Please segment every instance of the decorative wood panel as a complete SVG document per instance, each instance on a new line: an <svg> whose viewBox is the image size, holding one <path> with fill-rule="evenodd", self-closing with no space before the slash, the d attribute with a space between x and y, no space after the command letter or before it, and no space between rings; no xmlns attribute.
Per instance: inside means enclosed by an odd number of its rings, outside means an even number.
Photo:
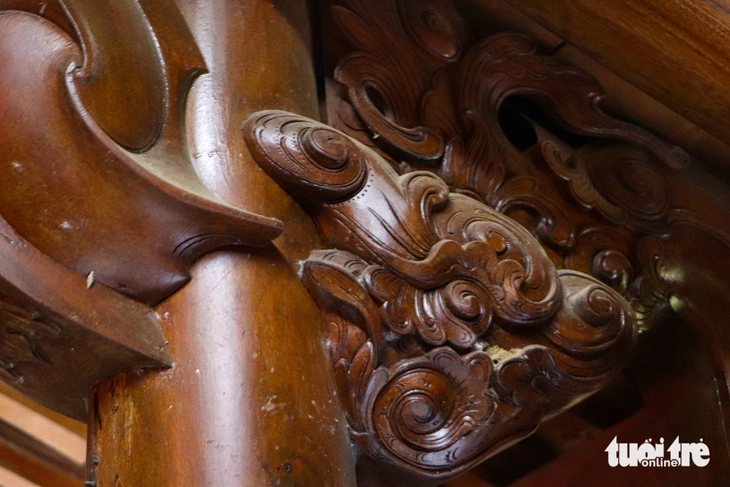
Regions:
<svg viewBox="0 0 730 487"><path fill-rule="evenodd" d="M538 53L529 39L520 35L499 33L480 41L472 41L461 18L447 0L423 3L390 1L370 3L350 1L332 6L331 21L340 34L329 41L334 45L341 43L352 45L351 51L330 48L336 67L328 87L328 118L331 125L379 152L400 173L426 169L439 175L454 190L468 194L523 223L539 239L557 266L584 271L602 280L633 301L642 321L646 321L655 304L667 303L670 292L664 276L660 276L662 247L669 241L673 229L682 226L696 228L730 248L727 201L711 195L716 182L700 181L694 168L686 169L691 159L683 149L669 145L640 128L608 117L600 108L602 88L594 79L569 65ZM523 132L533 132L534 141L527 147L517 148L503 131L504 110L513 110L522 120ZM404 134L412 134L412 138L429 141L432 151L412 149ZM701 196L701 184L708 184L708 193Z"/></svg>
<svg viewBox="0 0 730 487"><path fill-rule="evenodd" d="M302 266L302 279L328 318L331 350L353 438L360 453L359 477L365 486L389 482L430 484L466 469L535 429L542 418L556 414L607 382L623 366L635 340L636 324L645 330L679 292L664 255L677 246L681 228L693 228L730 250L727 226L713 221L711 214L729 214L724 203L708 206L678 174L694 171L692 158L682 149L666 143L645 130L607 115L600 108L602 86L588 75L539 51L528 37L502 32L474 42L464 22L448 1L343 1L332 4L325 25L329 27L326 45L328 122L333 128L286 112L261 112L249 118L243 133L258 164L311 214L329 250L315 251Z"/></svg>
<svg viewBox="0 0 730 487"><path fill-rule="evenodd" d="M317 122L284 112L265 112L252 116L244 129L251 151L264 169L311 212L326 242L337 249L313 252L303 266L303 280L328 318L332 353L353 439L362 453L425 478L438 479L470 467L498 448L531 432L545 415L553 415L606 383L623 365L636 337L635 316L628 302L602 282L576 271L558 271L534 237L521 225L468 195L450 192L445 182L431 172L416 171L399 176L381 157L341 133Z"/></svg>

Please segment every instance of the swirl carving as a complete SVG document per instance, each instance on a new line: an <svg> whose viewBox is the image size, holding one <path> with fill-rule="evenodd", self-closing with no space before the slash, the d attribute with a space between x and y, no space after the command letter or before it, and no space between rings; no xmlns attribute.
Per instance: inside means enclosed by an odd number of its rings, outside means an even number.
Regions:
<svg viewBox="0 0 730 487"><path fill-rule="evenodd" d="M244 136L257 163L311 214L329 250L314 251L303 265L302 280L327 317L331 350L340 392L354 439L363 455L390 463L400 469L430 481L446 478L476 464L505 444L529 434L546 414L555 414L596 390L621 369L637 337L634 310L622 296L601 281L576 271L559 271L538 241L525 227L471 196L450 191L448 185L433 172L415 171L400 175L376 151L321 123L284 112L272 111L253 114L244 126Z"/></svg>
<svg viewBox="0 0 730 487"><path fill-rule="evenodd" d="M555 174L568 183L572 194L576 201L587 209L594 208L603 216L613 222L633 227L656 228L661 231L662 220L667 216L668 206L668 190L662 176L652 167L647 153L627 146L615 145L586 145L574 151L568 159L564 161L557 144L547 141L541 145L542 153L546 161Z"/></svg>
<svg viewBox="0 0 730 487"><path fill-rule="evenodd" d="M585 272L604 282L632 303L643 330L652 326L653 309L667 307L672 288L657 277L660 258L645 258L646 240L677 241L675 217L680 213L710 237L716 237L718 216L705 210L715 203L699 198L694 202L682 196L682 188L689 188L677 173L684 170L692 159L683 149L664 142L642 128L620 120L601 110L604 89L596 79L552 55L543 55L536 42L522 35L497 31L471 36L449 1L432 0L416 8L412 2L389 0L377 4L354 0L336 0L333 21L343 34L335 40L341 44L332 62L336 67L327 91L328 123L379 153L400 175L425 170L436 174L455 192L469 195L519 222L536 236L555 265ZM407 133L432 141L430 150L408 148ZM520 121L505 121L507 112ZM365 107L361 98L373 98Z"/></svg>
<svg viewBox="0 0 730 487"><path fill-rule="evenodd" d="M381 369L374 373L371 380L373 400L372 413L367 417L372 418L372 426L380 439L396 457L417 466L422 465L427 456L437 456L443 459L441 465L433 465L433 457L429 463L435 467L448 467L448 461L455 453L454 445L476 427L483 427L494 411L496 402L489 388L489 379L492 372L492 360L485 352L474 352L462 358L450 348L436 348L422 357L404 361L387 370Z"/></svg>
<svg viewBox="0 0 730 487"><path fill-rule="evenodd" d="M280 112L252 116L246 126L251 151L265 170L305 206L312 207L318 225L328 243L378 264L364 271L363 279L371 295L379 303L386 323L393 332L401 334L415 333L429 345L449 344L468 349L488 327L493 317L503 323L526 326L542 323L556 313L561 300L557 273L540 246L523 227L490 208L464 195L450 194L446 185L430 172L414 172L399 177L374 152L356 145L343 134L319 124ZM315 134L335 144L339 150L310 152ZM320 181L323 174L332 174L332 192ZM342 168L340 159L345 152L341 147L347 147L349 168ZM343 226L350 236L343 240L340 236ZM321 159L327 154L336 159L328 163ZM354 176L343 183L343 173Z"/></svg>

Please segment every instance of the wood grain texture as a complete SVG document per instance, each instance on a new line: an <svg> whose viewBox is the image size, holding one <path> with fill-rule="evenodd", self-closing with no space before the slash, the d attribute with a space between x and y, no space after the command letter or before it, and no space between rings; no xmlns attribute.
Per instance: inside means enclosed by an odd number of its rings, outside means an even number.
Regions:
<svg viewBox="0 0 730 487"><path fill-rule="evenodd" d="M730 18L726 12L703 0L681 1L646 1L624 0L612 3L609 9L599 3L572 1L556 4L527 0L518 0L510 4L610 69L721 140L727 140L730 130L724 107L728 105L727 87L730 81L730 68L726 61L730 55Z"/></svg>
<svg viewBox="0 0 730 487"><path fill-rule="evenodd" d="M227 203L286 222L284 233L274 244L257 251L209 253L192 269L193 281L157 307L175 364L171 370L155 373L121 375L100 385L93 396L93 414L90 419L91 455L100 458L98 465L91 462L88 479L100 487L123 485L247 486L312 485L350 487L355 485L353 456L344 413L337 400L335 380L326 351L326 327L322 316L296 274L295 263L319 242L310 219L253 161L241 136L240 126L251 112L272 105L317 116L316 90L311 60L309 23L305 1L201 2L191 0L178 2L209 70L193 84L184 118L194 167L210 190Z"/></svg>
<svg viewBox="0 0 730 487"><path fill-rule="evenodd" d="M92 283L42 254L21 237L0 217L0 375L4 381L46 406L82 421L88 415L88 396L92 387L100 381L122 371L146 367L164 367L170 365L170 356L167 351L157 315L148 307L121 295L101 285Z"/></svg>
<svg viewBox="0 0 730 487"><path fill-rule="evenodd" d="M9 74L0 78L1 108L0 131L13 140L0 145L0 162L4 175L0 197L3 218L33 246L85 277L93 271L97 281L134 298L153 305L187 282L189 266L204 253L223 246L262 246L282 232L279 221L227 206L200 182L191 165L180 123L189 86L205 67L175 4L154 2L146 16L135 2L121 2L115 15L75 3L66 11L74 25L79 26L79 41L45 18L20 11L0 9L0 64ZM145 26L147 22L163 22L163 27L154 30ZM136 26L127 33L116 28L130 23ZM129 142L117 142L114 138L130 137ZM165 46L158 54L156 44Z"/></svg>
<svg viewBox="0 0 730 487"><path fill-rule="evenodd" d="M255 137L259 145L281 151L252 149L266 169L312 213L326 241L357 256L330 253L313 255L311 269L321 268L316 278L303 274L324 310L330 310L336 338L333 355L351 381L374 365L395 359L378 351L402 334L409 337L398 349L412 358L444 344L473 351L469 342L450 342L448 328L468 316L477 336L481 317L477 290L464 291L473 299L456 320L442 312L460 302L455 298L437 301L438 286L419 275L419 292L406 292L409 273L389 260L395 256L413 258L425 266L429 262L428 235L441 235L432 227L425 228L408 216L419 211L426 222L441 210L450 215L443 191L459 191L519 221L538 239L555 266L587 272L630 300L644 330L650 328L669 305L702 314L691 320L717 363L718 380L724 383L727 376L725 332L706 319L726 310L728 273L724 266L709 263L730 250L727 230L729 205L721 183L701 171L700 165L685 153L639 128L613 118L600 109L604 89L595 79L561 60L557 54L547 55L523 37L498 32L485 39L471 40L465 23L447 2L364 2L355 0L334 2L327 25L335 26L329 34L328 122L378 155L315 126L281 115L261 115ZM367 337L379 336L378 326L356 325L381 321L384 328L396 333L387 340L374 340L369 355L361 351ZM714 278L700 292L685 275L698 268ZM370 170L379 155L395 179L384 184ZM371 473L378 461L366 461L360 472L368 485L381 485L392 471L373 481ZM702 257L688 257L690 236L704 241ZM496 339L502 349L519 348L506 331ZM368 267L374 263L394 275L380 281ZM428 177L440 176L445 184L426 191ZM451 239L460 234L459 218L450 218ZM354 310L343 316L333 312L349 301ZM701 296L712 296L713 303L686 305ZM367 403L365 392L348 395ZM369 293L375 297L374 305L363 305ZM458 417L443 421L457 429ZM394 448L399 444L385 435L387 445ZM417 446L422 458L428 458L422 443ZM459 460L451 456L445 463L458 466ZM277 126L279 136L263 135ZM403 382L400 392L416 387ZM373 392L372 386L350 389ZM419 298L429 303L428 308L419 306ZM487 332L487 344L495 341Z"/></svg>
<svg viewBox="0 0 730 487"><path fill-rule="evenodd" d="M473 31L484 34L504 31L526 34L539 44L541 51L548 53L577 67L599 80L605 89L605 93L600 102L602 108L616 116L646 128L662 138L685 149L701 162L718 169L726 177L730 170L730 147L725 139L711 134L666 105L598 62L576 46L567 42L517 9L512 3L504 0L461 0L453 4L468 21Z"/></svg>

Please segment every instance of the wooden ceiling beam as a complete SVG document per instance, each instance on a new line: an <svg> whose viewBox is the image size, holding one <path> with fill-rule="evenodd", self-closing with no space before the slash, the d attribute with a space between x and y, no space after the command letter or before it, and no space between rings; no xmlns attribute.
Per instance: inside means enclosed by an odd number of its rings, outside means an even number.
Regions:
<svg viewBox="0 0 730 487"><path fill-rule="evenodd" d="M541 0L512 0L511 5L625 79L721 140L727 140L730 135L730 119L727 115L730 104L730 17L725 9L701 0L616 0L609 3L566 0L559 2L545 2Z"/></svg>
<svg viewBox="0 0 730 487"><path fill-rule="evenodd" d="M0 418L0 466L16 473L21 476L42 487L80 487L84 477L84 465L78 464L58 452L42 442L3 420Z"/></svg>

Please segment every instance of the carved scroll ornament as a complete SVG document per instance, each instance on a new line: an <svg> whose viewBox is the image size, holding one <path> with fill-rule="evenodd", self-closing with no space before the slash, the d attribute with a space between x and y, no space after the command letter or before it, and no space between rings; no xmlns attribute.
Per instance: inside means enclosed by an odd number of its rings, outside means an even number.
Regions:
<svg viewBox="0 0 730 487"><path fill-rule="evenodd" d="M47 406L84 421L87 417L89 391L99 382L120 372L149 367L169 367L172 362L160 325L160 317L150 308L188 282L190 266L203 254L223 246L264 246L281 232L281 221L233 208L211 192L195 174L184 134L186 97L195 79L205 71L205 64L178 5L172 0L120 0L103 5L75 0L0 0L0 231L0 378Z"/></svg>
<svg viewBox="0 0 730 487"><path fill-rule="evenodd" d="M500 32L475 41L455 8L449 0L368 2L361 0L334 0L330 15L333 29L342 34L330 42L351 46L349 50L341 47L332 61L334 79L328 86L328 123L378 152L401 174L424 169L438 174L452 190L470 194L498 211L517 219L536 236L557 266L582 271L601 280L631 301L643 328L650 327L656 308L667 307L674 289L663 265L663 249L679 227L691 227L730 248L730 235L701 197L683 198L675 191L684 184L677 172L686 168L692 159L683 149L670 145L638 127L609 116L599 108L604 88L594 78L552 56L540 55L537 44L523 35ZM515 100L523 133L533 132L534 141L517 148L504 131L502 116ZM538 124L531 117L542 116Z"/></svg>
<svg viewBox="0 0 730 487"><path fill-rule="evenodd" d="M205 64L178 6L171 0L153 1L120 0L101 9L95 4L73 0L43 2L0 0L0 65L9 75L0 77L0 133L9 139L0 144L0 214L24 239L50 257L85 277L93 270L95 280L139 301L154 305L178 289L189 280L189 268L203 254L224 246L263 246L281 233L281 222L232 207L221 200L202 183L192 167L184 133L185 100L194 80L205 71Z"/></svg>
<svg viewBox="0 0 730 487"><path fill-rule="evenodd" d="M328 317L332 353L354 440L364 454L431 479L449 476L476 463L506 444L531 433L543 417L555 414L604 385L623 365L636 339L636 321L630 305L615 291L595 279L576 271L558 271L535 238L521 225L468 195L452 193L442 179L432 173L417 171L400 176L378 154L328 126L289 113L273 111L254 114L244 128L250 150L263 169L309 211L332 250L314 251L303 265L302 279Z"/></svg>

